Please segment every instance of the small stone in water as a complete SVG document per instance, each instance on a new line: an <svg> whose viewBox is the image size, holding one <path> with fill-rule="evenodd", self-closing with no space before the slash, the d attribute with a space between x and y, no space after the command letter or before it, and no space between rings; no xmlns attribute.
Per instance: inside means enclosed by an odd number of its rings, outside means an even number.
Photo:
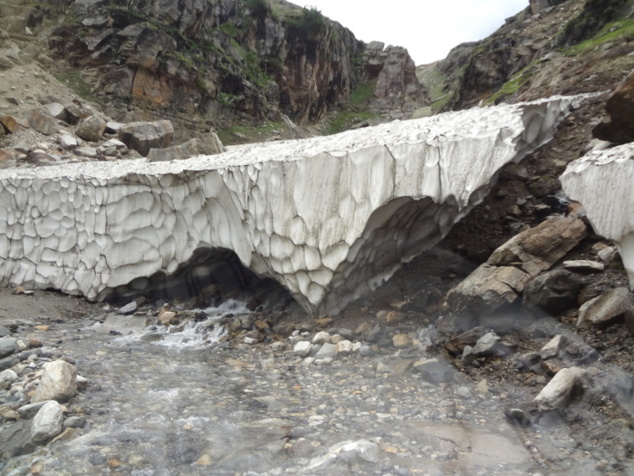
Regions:
<svg viewBox="0 0 634 476"><path fill-rule="evenodd" d="M136 301L131 301L131 302L120 308L118 311L119 314L130 314L136 311L138 307Z"/></svg>
<svg viewBox="0 0 634 476"><path fill-rule="evenodd" d="M45 442L62 432L63 414L62 406L57 402L52 400L43 405L34 418L31 429L32 442L39 443Z"/></svg>
<svg viewBox="0 0 634 476"><path fill-rule="evenodd" d="M206 454L204 454L194 462L195 465L202 466L208 466L212 464L212 459L210 455Z"/></svg>
<svg viewBox="0 0 634 476"><path fill-rule="evenodd" d="M336 345L328 343L324 343L317 353L314 356L316 360L332 358L336 357L337 349Z"/></svg>
<svg viewBox="0 0 634 476"><path fill-rule="evenodd" d="M295 344L293 351L294 354L301 357L306 357L310 352L312 348L312 344L308 341L300 341Z"/></svg>
<svg viewBox="0 0 634 476"><path fill-rule="evenodd" d="M405 334L397 334L393 336L392 340L394 347L399 348L403 348L411 346L413 344L413 340L409 335Z"/></svg>
<svg viewBox="0 0 634 476"><path fill-rule="evenodd" d="M64 429L69 428L83 428L86 424L86 419L82 416L71 416L65 420L63 425Z"/></svg>
<svg viewBox="0 0 634 476"><path fill-rule="evenodd" d="M318 345L326 343L331 343L331 335L328 333L324 331L320 331L313 337L312 342L313 344Z"/></svg>

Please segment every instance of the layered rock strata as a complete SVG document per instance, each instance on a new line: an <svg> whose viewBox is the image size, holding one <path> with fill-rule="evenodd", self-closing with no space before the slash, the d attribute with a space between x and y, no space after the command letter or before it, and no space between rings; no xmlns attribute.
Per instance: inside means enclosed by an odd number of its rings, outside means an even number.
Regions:
<svg viewBox="0 0 634 476"><path fill-rule="evenodd" d="M30 287L53 288L99 301L119 287L128 286L142 292L156 273L173 274L200 249L231 249L245 266L261 276L274 278L292 293L296 300L311 314L336 314L354 299L370 291L392 275L402 263L437 243L487 192L501 166L518 160L552 138L555 128L578 98L557 97L531 103L474 109L412 121L396 122L327 137L235 147L221 154L171 162L149 162L145 159L106 163L72 164L28 170L5 169L0 174L0 284L19 284Z"/></svg>
<svg viewBox="0 0 634 476"><path fill-rule="evenodd" d="M634 290L634 144L630 143L610 149L592 152L570 164L561 178L563 189L569 197L582 203L589 219L596 233L615 242L618 247L629 278L630 288Z"/></svg>

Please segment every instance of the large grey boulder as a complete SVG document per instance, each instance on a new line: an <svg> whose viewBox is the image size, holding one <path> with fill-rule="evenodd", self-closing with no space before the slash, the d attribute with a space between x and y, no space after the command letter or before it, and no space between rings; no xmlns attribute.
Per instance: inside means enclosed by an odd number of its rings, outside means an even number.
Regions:
<svg viewBox="0 0 634 476"><path fill-rule="evenodd" d="M132 286L138 293L147 288L154 273L173 274L201 249L231 249L243 265L262 277L272 277L284 286L306 310L314 314L336 314L353 300L371 291L393 274L405 262L434 245L487 194L501 166L520 159L552 138L557 125L580 98L557 97L530 103L471 109L412 121L396 122L326 137L232 147L225 153L176 161L151 163L144 159L105 163L68 164L13 173L0 169L0 217L0 284L14 283L36 288L52 288L101 300L119 287ZM172 126L123 126L121 136L137 147L138 130L168 132Z"/></svg>
<svg viewBox="0 0 634 476"><path fill-rule="evenodd" d="M459 316L478 316L490 314L507 305L515 302L522 294L529 281L550 268L576 246L587 234L587 229L582 220L574 217L556 217L545 221L537 226L520 233L494 251L487 261L447 294L447 302L453 314Z"/></svg>
<svg viewBox="0 0 634 476"><path fill-rule="evenodd" d="M170 121L164 120L152 122L136 122L125 124L119 129L118 134L119 139L129 148L135 150L146 157L152 148L165 148L171 146L174 138L174 131L173 126Z"/></svg>
<svg viewBox="0 0 634 476"><path fill-rule="evenodd" d="M63 426L63 410L60 404L55 401L50 401L43 405L33 419L31 430L31 438L34 443L41 443L45 442L61 433Z"/></svg>
<svg viewBox="0 0 634 476"><path fill-rule="evenodd" d="M634 296L626 287L620 287L611 290L583 304L579 310L577 326L588 325L593 325L599 327L605 327L611 324L618 318L623 318L628 313L634 313Z"/></svg>
<svg viewBox="0 0 634 476"><path fill-rule="evenodd" d="M57 102L52 102L43 105L42 110L52 117L56 119L61 120L67 122L67 113L65 107L61 104Z"/></svg>
<svg viewBox="0 0 634 476"><path fill-rule="evenodd" d="M45 112L40 110L33 110L30 115L28 121L30 127L35 130L45 135L52 135L56 133L58 129L58 124L56 119L55 119Z"/></svg>
<svg viewBox="0 0 634 476"><path fill-rule="evenodd" d="M106 128L106 121L97 115L92 115L80 121L75 130L75 134L82 139L87 141L96 142L102 140L102 136Z"/></svg>
<svg viewBox="0 0 634 476"><path fill-rule="evenodd" d="M77 372L75 366L62 360L58 360L44 364L42 378L40 384L31 398L31 402L35 403L47 400L55 400L60 402L64 402L68 400L77 393Z"/></svg>
<svg viewBox="0 0 634 476"><path fill-rule="evenodd" d="M626 79L615 91L606 103L606 111L609 116L609 121L599 123L593 130L593 135L601 140L610 142L625 143L634 141L634 74L631 73Z"/></svg>
<svg viewBox="0 0 634 476"><path fill-rule="evenodd" d="M4 338L0 338L0 358L5 357L12 354L17 351L18 347L16 338L6 337L2 337Z"/></svg>
<svg viewBox="0 0 634 476"><path fill-rule="evenodd" d="M530 281L525 287L523 295L523 303L531 307L541 309L553 315L558 314L566 310L578 306L577 299L581 285L579 275L563 269L555 269L538 276Z"/></svg>
<svg viewBox="0 0 634 476"><path fill-rule="evenodd" d="M199 155L212 155L224 152L224 146L216 134L211 132L189 140L182 144L166 148L158 149L154 148L150 150L147 156L149 161L163 161L180 160L185 159Z"/></svg>

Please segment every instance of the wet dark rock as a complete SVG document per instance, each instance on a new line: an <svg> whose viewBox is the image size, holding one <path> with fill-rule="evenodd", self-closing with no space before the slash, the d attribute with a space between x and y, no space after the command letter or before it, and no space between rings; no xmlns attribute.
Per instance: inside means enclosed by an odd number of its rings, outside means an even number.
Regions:
<svg viewBox="0 0 634 476"><path fill-rule="evenodd" d="M623 372L615 372L608 385L608 390L615 398L615 399L628 407L634 407L634 377Z"/></svg>
<svg viewBox="0 0 634 476"><path fill-rule="evenodd" d="M82 109L78 106L74 104L70 104L65 106L66 112L66 116L67 116L66 120L69 124L73 125L77 125L82 117L83 116Z"/></svg>
<svg viewBox="0 0 634 476"><path fill-rule="evenodd" d="M31 453L35 449L35 445L31 441L31 420L19 420L11 423L4 423L0 428L0 461L17 456Z"/></svg>
<svg viewBox="0 0 634 476"><path fill-rule="evenodd" d="M386 328L382 326L377 324L366 334L365 338L368 342L373 343L379 342L387 337L387 333Z"/></svg>
<svg viewBox="0 0 634 476"><path fill-rule="evenodd" d="M202 453L201 442L195 435L177 434L179 435L172 435L171 442L167 449L167 456L171 462L178 464L191 464L195 462Z"/></svg>
<svg viewBox="0 0 634 476"><path fill-rule="evenodd" d="M456 370L448 363L433 357L432 359L426 359L420 360L414 363L412 369L414 372L420 374L422 379L430 383L436 384L449 382L453 381Z"/></svg>
<svg viewBox="0 0 634 476"><path fill-rule="evenodd" d="M45 405L48 401L43 401L41 402L33 403L22 406L18 408L18 412L21 417L26 419L30 419L34 417L44 404Z"/></svg>
<svg viewBox="0 0 634 476"><path fill-rule="evenodd" d="M90 454L88 458L89 462L94 466L98 466L105 465L107 461L107 456L101 453L95 452Z"/></svg>
<svg viewBox="0 0 634 476"><path fill-rule="evenodd" d="M517 365L518 369L527 369L531 370L536 368L540 364L542 360L542 355L538 352L531 352L520 355L517 360Z"/></svg>
<svg viewBox="0 0 634 476"><path fill-rule="evenodd" d="M490 331L490 330L482 326L477 326L452 338L445 346L448 351L454 355L460 355L466 345L472 346L476 344L477 341Z"/></svg>
<svg viewBox="0 0 634 476"><path fill-rule="evenodd" d="M634 334L634 309L629 309L625 311L624 316L624 323L626 327L633 336Z"/></svg>
<svg viewBox="0 0 634 476"><path fill-rule="evenodd" d="M17 341L15 338L8 337L0 338L0 357L4 357L8 356L12 354L18 350Z"/></svg>
<svg viewBox="0 0 634 476"><path fill-rule="evenodd" d="M609 116L609 121L598 124L593 130L593 135L599 139L606 141L618 143L624 143L634 141L634 74L630 74L622 84L617 89L608 100L605 107L606 111Z"/></svg>
<svg viewBox="0 0 634 476"><path fill-rule="evenodd" d="M577 305L577 298L581 285L579 275L562 269L557 269L545 273L531 280L527 284L523 294L523 302L527 305L533 308L538 308L552 315L556 315Z"/></svg>

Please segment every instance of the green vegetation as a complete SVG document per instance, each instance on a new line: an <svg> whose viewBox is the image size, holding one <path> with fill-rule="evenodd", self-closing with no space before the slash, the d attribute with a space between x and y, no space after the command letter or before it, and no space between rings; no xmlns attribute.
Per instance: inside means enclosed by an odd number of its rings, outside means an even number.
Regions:
<svg viewBox="0 0 634 476"><path fill-rule="evenodd" d="M245 4L251 13L251 16L255 18L263 18L267 16L271 11L271 6L267 0L245 0Z"/></svg>
<svg viewBox="0 0 634 476"><path fill-rule="evenodd" d="M308 8L302 8L300 16L289 16L285 19L286 25L290 34L307 40L313 39L320 34L325 24L325 18L319 10L313 7Z"/></svg>
<svg viewBox="0 0 634 476"><path fill-rule="evenodd" d="M619 40L629 41L634 40L634 19L628 19L619 21L612 22L604 26L594 37L573 46L564 51L565 54L569 56L575 56L580 55L610 41Z"/></svg>
<svg viewBox="0 0 634 476"><path fill-rule="evenodd" d="M351 107L356 108L354 107L365 106L373 98L376 87L376 81L372 81L370 82L364 83L357 86L351 93L349 98L348 103Z"/></svg>
<svg viewBox="0 0 634 476"><path fill-rule="evenodd" d="M218 29L223 32L229 37L234 39L238 39L243 36L243 32L232 22L226 22L219 25Z"/></svg>
<svg viewBox="0 0 634 476"><path fill-rule="evenodd" d="M342 109L328 123L324 133L327 135L338 133L348 129L356 124L360 122L378 117L378 115L370 112L367 110L371 100L374 96L374 92L376 88L376 81L369 82L360 84L352 91L348 100Z"/></svg>
<svg viewBox="0 0 634 476"><path fill-rule="evenodd" d="M556 42L558 46L574 45L586 40L598 37L608 24L627 17L631 16L631 9L634 4L634 0L586 0L580 12L566 24L560 33L556 36Z"/></svg>
<svg viewBox="0 0 634 476"><path fill-rule="evenodd" d="M96 102L96 98L93 93L90 86L83 78L78 70L70 70L62 73L54 73L55 78L62 83L67 85L81 97L86 100Z"/></svg>
<svg viewBox="0 0 634 476"><path fill-rule="evenodd" d="M418 70L417 75L419 80L427 89L430 95L432 113L436 113L441 111L444 105L448 103L453 96L453 94L447 92L447 79L437 66L425 67L422 71Z"/></svg>
<svg viewBox="0 0 634 476"><path fill-rule="evenodd" d="M234 145L240 143L262 142L285 131L289 127L281 123L269 121L261 125L255 126L238 125L223 129L218 131L218 136L224 145Z"/></svg>
<svg viewBox="0 0 634 476"><path fill-rule="evenodd" d="M537 60L524 68L517 73L508 81L494 94L485 101L487 105L495 104L504 99L517 93L523 85L525 85L536 72L537 70L536 66L541 62L541 60Z"/></svg>
<svg viewBox="0 0 634 476"><path fill-rule="evenodd" d="M326 135L330 135L345 131L354 125L360 122L378 117L377 115L368 111L360 112L344 111L337 114L335 118L329 122L324 132Z"/></svg>
<svg viewBox="0 0 634 476"><path fill-rule="evenodd" d="M246 64L245 73L249 81L260 87L266 86L271 80L271 79L262 68L261 65L259 56L255 52L242 50L244 59Z"/></svg>

